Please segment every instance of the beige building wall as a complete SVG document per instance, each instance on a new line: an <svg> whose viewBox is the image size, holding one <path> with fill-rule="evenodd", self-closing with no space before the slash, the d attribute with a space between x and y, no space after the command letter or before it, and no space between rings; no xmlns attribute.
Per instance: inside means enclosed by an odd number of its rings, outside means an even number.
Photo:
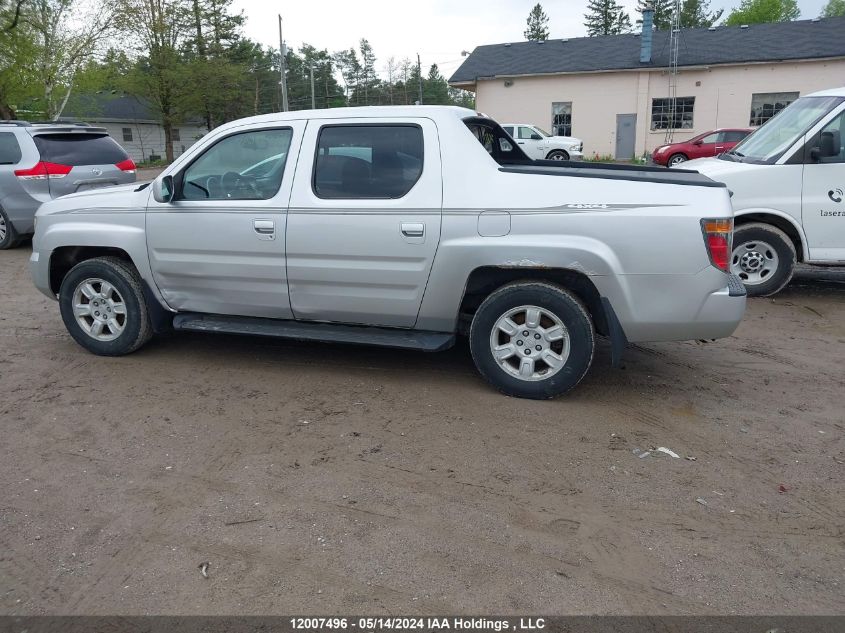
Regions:
<svg viewBox="0 0 845 633"><path fill-rule="evenodd" d="M585 155L614 155L616 142L616 114L637 113L636 155L648 153L665 142L666 131L650 129L651 99L669 96L669 76L664 70L634 71L507 78L513 84L506 88L504 77L477 81L475 108L501 122L530 123L551 131L553 102L572 102L572 135L583 139ZM802 95L816 91L845 85L845 59L838 60L756 64L737 66L715 66L697 69L681 69L677 79L677 97L695 96L693 129L673 131L673 142L681 141L717 127L749 127L752 93L798 92Z"/></svg>

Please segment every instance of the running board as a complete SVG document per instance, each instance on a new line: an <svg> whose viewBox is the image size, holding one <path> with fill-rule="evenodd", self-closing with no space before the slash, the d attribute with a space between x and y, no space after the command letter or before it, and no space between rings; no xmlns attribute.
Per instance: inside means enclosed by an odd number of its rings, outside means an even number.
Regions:
<svg viewBox="0 0 845 633"><path fill-rule="evenodd" d="M454 345L455 335L451 333L423 331L376 327L306 322L260 318L192 313L182 313L173 317L173 327L177 330L261 336L336 343L349 343L434 352L445 350Z"/></svg>

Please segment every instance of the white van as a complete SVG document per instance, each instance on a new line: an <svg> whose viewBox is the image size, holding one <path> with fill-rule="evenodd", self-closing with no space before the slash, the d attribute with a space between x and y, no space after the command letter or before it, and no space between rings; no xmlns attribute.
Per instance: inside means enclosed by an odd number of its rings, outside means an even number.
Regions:
<svg viewBox="0 0 845 633"><path fill-rule="evenodd" d="M682 165L683 169L693 169L715 180L724 182L731 191L735 218L731 263L731 271L743 280L749 295L764 296L776 293L790 281L796 261L821 265L845 264L845 87L811 94L798 99L729 152L716 157L689 161Z"/></svg>

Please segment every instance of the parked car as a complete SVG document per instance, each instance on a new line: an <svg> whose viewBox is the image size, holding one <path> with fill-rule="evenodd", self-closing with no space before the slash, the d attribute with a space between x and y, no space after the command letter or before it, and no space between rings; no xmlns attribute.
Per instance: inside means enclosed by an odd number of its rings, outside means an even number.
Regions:
<svg viewBox="0 0 845 633"><path fill-rule="evenodd" d="M672 167L689 160L706 157L711 157L730 150L739 142L748 136L754 130L733 128L715 130L701 134L690 140L661 146L655 149L652 155L652 159L655 164Z"/></svg>
<svg viewBox="0 0 845 633"><path fill-rule="evenodd" d="M774 294L783 288L791 279L796 262L821 265L845 265L845 87L807 95L796 100L732 150L715 158L698 160L684 165L727 185L733 194L732 201L736 216L731 259L731 271L741 278L750 295L763 296Z"/></svg>
<svg viewBox="0 0 845 633"><path fill-rule="evenodd" d="M167 329L248 334L437 351L453 345L457 334L467 335L477 369L493 386L512 396L547 399L572 389L586 373L595 353L595 332L609 337L615 364L626 342L716 338L731 335L744 313L745 289L727 273L732 214L727 188L697 173L650 168L533 161L494 120L462 108L418 106L301 111L252 117L220 126L188 150L151 183L74 194L45 203L39 211L30 267L36 287L57 300L67 329L77 342L96 355L123 355L138 349L155 333Z"/></svg>
<svg viewBox="0 0 845 633"><path fill-rule="evenodd" d="M583 160L583 141L575 137L567 136L553 136L536 126L528 124L519 124L507 123L502 125L504 129L530 158L537 160L545 159L552 160Z"/></svg>
<svg viewBox="0 0 845 633"><path fill-rule="evenodd" d="M23 121L0 121L0 250L14 247L24 238L33 233L33 220L40 203L70 193L136 181L135 165L123 149L110 137L105 129L92 127L82 124L33 124Z"/></svg>

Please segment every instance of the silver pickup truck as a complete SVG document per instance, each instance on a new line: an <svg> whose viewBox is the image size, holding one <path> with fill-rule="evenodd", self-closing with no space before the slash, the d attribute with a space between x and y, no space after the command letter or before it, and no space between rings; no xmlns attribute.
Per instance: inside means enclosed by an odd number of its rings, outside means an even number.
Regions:
<svg viewBox="0 0 845 633"><path fill-rule="evenodd" d="M458 334L467 335L478 371L496 388L515 397L550 398L570 390L583 378L593 360L596 332L609 338L614 364L627 342L707 339L730 336L743 316L745 287L728 273L733 215L727 188L695 172L529 159L495 121L465 108L417 106L359 108L278 113L239 120L217 128L179 158L152 183L74 194L44 204L38 212L31 264L35 285L47 296L58 299L63 320L73 339L96 355L122 355L136 350L156 332L175 330L236 333L436 351L452 346Z"/></svg>

